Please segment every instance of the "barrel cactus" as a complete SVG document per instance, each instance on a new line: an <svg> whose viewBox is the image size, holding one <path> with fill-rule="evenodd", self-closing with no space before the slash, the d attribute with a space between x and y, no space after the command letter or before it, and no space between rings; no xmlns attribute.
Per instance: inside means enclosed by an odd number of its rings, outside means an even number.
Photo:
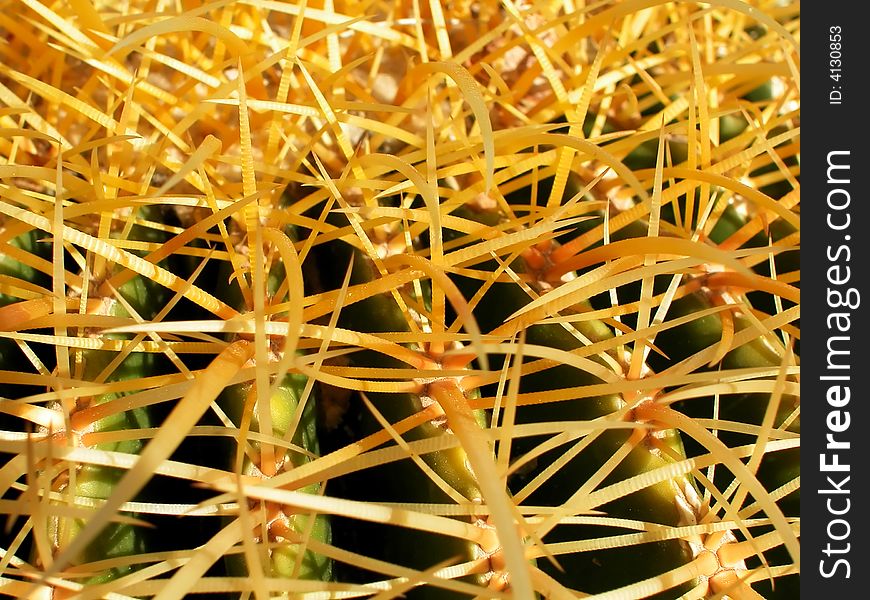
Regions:
<svg viewBox="0 0 870 600"><path fill-rule="evenodd" d="M775 1L515 1L345 2L333 0L194 2L12 0L0 15L0 211L0 500L7 518L0 540L0 594L37 598L428 598L785 599L797 597L800 570L799 237L800 176L799 3Z"/></svg>

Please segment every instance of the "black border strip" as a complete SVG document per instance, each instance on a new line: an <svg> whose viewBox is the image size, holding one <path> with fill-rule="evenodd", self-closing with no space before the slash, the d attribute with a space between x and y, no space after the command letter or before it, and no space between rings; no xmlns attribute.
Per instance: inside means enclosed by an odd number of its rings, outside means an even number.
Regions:
<svg viewBox="0 0 870 600"><path fill-rule="evenodd" d="M870 177L866 137L870 131L863 113L870 111L867 94L861 80L866 78L868 33L857 11L865 3L842 0L831 2L808 2L803 5L801 40L802 140L801 164L802 210L802 424L802 518L801 595L808 599L864 597L859 591L860 572L865 568L860 559L862 533L866 530L867 485L868 435L860 429L868 410L861 378L870 355L862 337L870 298L870 234L865 230L868 220L862 177Z"/></svg>

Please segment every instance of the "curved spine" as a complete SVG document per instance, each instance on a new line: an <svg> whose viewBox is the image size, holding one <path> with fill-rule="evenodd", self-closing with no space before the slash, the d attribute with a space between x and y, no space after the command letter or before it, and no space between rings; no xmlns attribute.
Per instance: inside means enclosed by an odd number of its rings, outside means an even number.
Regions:
<svg viewBox="0 0 870 600"><path fill-rule="evenodd" d="M232 385L226 388L218 400L218 404L239 432L239 438L229 446L229 451L221 467L237 470L243 475L266 479L308 462L319 453L314 387L305 397L305 388L311 388L307 377L291 370L276 386L270 376L271 393L267 398L272 438L263 442L246 439L250 435L262 434L260 409L257 383L252 381ZM248 509L254 528L250 536L261 547L265 547L261 560L265 577L331 581L333 577L333 563L330 558L314 551L308 545L309 538L328 545L331 541L331 523L328 515L301 512L267 502L257 502ZM286 277L285 265L277 260L270 269L266 278L266 304L278 302L277 295ZM245 553L227 555L225 560L230 576L252 576ZM225 285L221 293L229 303L241 311L249 310L237 282ZM309 494L320 494L322 486L316 482L297 490ZM262 462L264 442L269 443L271 458L266 465ZM281 351L271 347L267 353L270 359L279 362ZM224 282L229 280L229 264L218 275Z"/></svg>
<svg viewBox="0 0 870 600"><path fill-rule="evenodd" d="M374 502L429 503L460 502L472 504L483 502L483 495L464 448L458 446L423 454L419 458L426 466L427 473L409 458L356 473L332 483L350 498ZM336 536L346 536L342 541L366 554L403 566L423 570L448 559L461 563L480 559L496 548L483 548L475 541L397 527L372 526L354 523L353 532L336 524ZM345 425L353 429L354 440L383 431L383 421L395 424L420 413L438 402L426 394L427 385L422 384L419 392L393 393L368 392L364 402L370 405L345 416ZM409 331L409 316L389 293L373 295L342 307L337 323L339 327L357 332L372 334ZM340 240L328 244L318 252L319 277L325 290L340 288L342 274L350 264L350 286L362 286L377 279L379 275L373 263L364 252ZM372 350L355 350L344 359L349 366L372 369L394 369L408 373L402 379L415 380L413 367L397 358ZM401 435L405 442L424 440L451 433L448 419L439 411L442 416L424 421ZM443 588L423 585L405 592L407 598L439 600L466 596ZM432 368L439 368L439 356L428 354L428 349L418 345L411 345ZM471 578L472 583L482 585L499 581L497 574L488 572ZM474 410L473 417L479 427L488 427L485 411ZM465 398L475 398L475 390L466 390ZM376 479L379 483L375 489L364 483ZM425 297L411 299L427 305L429 298ZM482 520L476 519L481 527L490 528ZM365 574L357 573L355 577L365 578ZM406 300L412 296L402 291ZM444 378L435 377L432 384Z"/></svg>

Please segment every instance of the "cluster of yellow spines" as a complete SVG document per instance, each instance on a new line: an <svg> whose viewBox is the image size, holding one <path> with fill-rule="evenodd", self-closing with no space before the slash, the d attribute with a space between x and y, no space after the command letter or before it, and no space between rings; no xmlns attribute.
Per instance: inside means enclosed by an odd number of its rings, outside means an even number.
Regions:
<svg viewBox="0 0 870 600"><path fill-rule="evenodd" d="M635 598L794 598L799 576L800 55L800 4L780 1L326 0L10 0L0 11L0 504L9 524L0 537L0 593L17 597L180 598L195 594L307 598Z"/></svg>

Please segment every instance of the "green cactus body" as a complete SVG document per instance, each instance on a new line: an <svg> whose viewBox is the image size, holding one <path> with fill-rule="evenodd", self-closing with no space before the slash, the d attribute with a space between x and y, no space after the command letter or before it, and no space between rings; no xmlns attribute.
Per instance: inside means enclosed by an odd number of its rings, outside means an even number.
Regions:
<svg viewBox="0 0 870 600"><path fill-rule="evenodd" d="M692 561L693 553L688 544L679 540L668 540L624 548L572 553L556 557L563 571L541 561L541 567L566 586L589 593L595 593L634 583L680 567ZM622 448L633 434L629 429L606 430L576 456L561 467L523 501L534 505L561 506L578 490L577 482L588 481L604 463ZM610 516L674 526L685 524L689 517L681 507L693 502L696 494L690 478L678 477L642 489L598 508ZM627 405L619 393L517 407L516 423L587 421L616 413ZM475 314L482 331L491 331L503 324L508 317L532 300L516 283L495 283L476 305ZM603 380L590 372L562 364L522 376L520 393L538 393L601 384ZM641 439L600 484L606 486L672 463L673 459ZM557 324L532 325L526 329L526 343L567 351L577 350L583 345L574 334ZM613 528L560 524L543 540L548 543L588 540L624 532ZM511 486L518 491L561 457L566 448L556 448L538 456L531 469L514 477ZM599 320L582 320L575 324L577 330L593 343L613 338L611 329ZM665 430L657 433L660 443L669 446L676 456L685 456L679 436L675 431ZM476 212L465 207L454 212L454 216L491 224L499 217L489 212ZM454 279L467 298L472 298L482 284L476 280L457 275ZM518 458L544 440L538 439L514 440L512 454ZM691 580L655 598L676 597L692 588ZM517 274L531 272L524 258L519 258L511 266ZM495 268L494 264L485 263L475 267L481 269ZM604 365L601 357L594 357L595 362Z"/></svg>
<svg viewBox="0 0 870 600"><path fill-rule="evenodd" d="M321 581L332 581L333 563L331 559L310 549L304 540L310 538L322 543L331 543L331 526L329 516L321 514L312 515L283 509L279 506L263 503L254 508L266 512L267 532L261 531L259 516L252 520L258 525L251 535L256 539L268 538L270 545L264 574L268 577L303 579ZM264 473L259 462L262 443L255 441L249 442L254 455L246 455L242 461L241 474L266 479L275 474L288 471L309 461L319 450L315 405L316 388L314 388L299 412L301 399L309 379L301 374L291 372L285 375L268 399L272 434L273 439L289 441L295 448L278 445L273 446L276 473ZM261 433L260 414L255 383L248 382L227 387L218 400L220 407L236 427L242 428L245 414L250 415L249 432ZM270 269L265 282L267 301L274 300L286 276L284 264L276 261ZM245 554L230 554L225 560L228 573L233 576L250 576ZM240 286L234 283L221 287L221 294L227 303L240 309L245 308ZM226 462L219 467L235 469L238 443L231 443ZM310 484L297 491L318 495L321 484ZM229 281L230 267L228 263L223 265L219 275L220 281ZM286 440L295 422L295 429L291 438Z"/></svg>
<svg viewBox="0 0 870 600"><path fill-rule="evenodd" d="M717 343L721 339L723 327L720 314L713 314L667 330L656 341L657 345L674 360L681 360ZM764 422L771 395L762 393L738 393L721 396L716 406L716 415L720 420L759 426ZM751 341L727 352L717 367L725 370L753 368L780 369L784 350L777 351L768 338L757 337ZM771 492L794 479L800 473L800 449L796 448L765 455L759 467L758 479ZM787 431L800 434L800 417L793 414L799 408L799 398L785 393L780 399L772 427L779 428L790 418ZM668 319L674 319L713 307L713 303L701 291L675 301L668 312ZM712 418L714 406L713 398L698 398L677 403L677 408L688 415L697 418ZM720 430L718 436L728 447L754 442L753 436ZM786 515L799 516L800 491L796 490L779 502ZM736 332L750 330L754 327L746 318L738 315L733 318Z"/></svg>
<svg viewBox="0 0 870 600"><path fill-rule="evenodd" d="M346 529L336 524L336 536L346 536L339 540L369 555L400 565L422 570L448 559L460 563L480 558L482 550L476 543L435 533L421 532L394 526L387 527L353 522ZM355 473L333 484L350 498L375 502L430 503L455 502L424 472L409 459ZM343 307L338 320L338 327L368 333L409 332L407 317L391 295L379 294ZM322 250L318 258L324 286L338 288L347 265L352 262L350 285L364 284L377 278L374 266L362 252L343 242L334 242ZM458 447L424 454L421 458L437 476L470 503L482 501L482 495L464 449ZM415 393L368 393L367 397L384 419L393 424L423 411L431 400ZM395 358L370 350L359 350L346 357L351 366L408 370L409 378L413 376L409 365ZM429 420L415 427L401 436L408 442L441 436L449 431L446 422ZM362 408L352 426L356 438L382 431L382 426L368 409ZM406 592L407 598L430 599L461 598L465 595L433 586L420 586ZM488 427L485 411L473 411L479 427ZM470 579L479 585L485 583L491 574L483 574ZM368 486L366 481L378 481L377 487ZM365 578L365 574L357 573L355 577ZM474 392L468 392L467 397L474 397Z"/></svg>
<svg viewBox="0 0 870 600"><path fill-rule="evenodd" d="M728 289L709 289L702 284L690 286L691 292L679 294L670 304L664 323L737 301L723 318L723 312L714 313L659 331L654 342L664 355L651 352L647 362L656 371L661 371L719 343L723 336L725 316L729 319L735 335L753 330L754 326L741 302L749 301L752 307L772 315L777 309L771 294L764 292L738 292L727 300ZM710 419L714 417L725 422L759 426L764 422L771 396L767 393L730 393L717 398L698 398L677 402L673 407L690 417ZM786 353L781 339L760 335L748 342L728 350L716 365L703 367L699 370L761 368L775 371L779 369ZM792 448L766 454L761 458L756 474L760 483L771 492L795 480L800 474L800 448ZM750 215L729 204L720 214L708 237L712 244L723 243L748 222ZM787 432L800 434L799 397L785 392L780 399L772 426L779 429L789 418ZM759 232L742 244L742 248L763 247L778 241L795 231L788 222L776 220L769 224L768 232ZM797 577L782 579L773 590L766 581L757 585L766 598L789 598L796 593ZM777 274L799 271L798 251L787 250L776 254L773 261ZM644 218L612 233L613 241L647 236L649 224ZM796 489L777 501L785 516L795 518L800 516L800 490ZM723 430L716 435L726 446L733 447L757 442L755 436ZM621 303L637 302L640 294L639 283L618 288L617 294ZM717 488L725 490L735 476L727 469L719 469L714 482ZM775 564L789 562L789 554L781 547L769 553ZM670 281L670 277L657 277L653 294L664 294ZM770 276L769 262L763 260L752 268L759 276ZM705 449L692 441L687 443L689 454L704 453ZM662 211L663 217L673 225L673 206ZM784 309L793 304L789 299L782 299ZM601 298L602 307L610 300ZM683 282L690 281L693 276L687 276Z"/></svg>
<svg viewBox="0 0 870 600"><path fill-rule="evenodd" d="M99 538L87 546L77 562L85 563L140 554L148 550L148 531L141 526L125 523L112 523L100 534ZM74 496L102 500L108 499L125 472L121 469L92 465L82 465L76 470ZM146 409L139 408L112 414L100 419L88 428L93 433L145 429L153 425ZM135 379L154 372L155 356L142 353L132 353L114 372L109 381L119 381ZM49 538L57 544L55 551L60 552L66 544L76 536L86 522L82 520L66 518L50 518L48 528ZM98 351L87 351L84 357L86 378L93 378L113 359L114 353ZM145 445L140 439L128 439L121 441L94 445L96 449L137 455ZM83 583L90 584L105 583L131 572L133 567L125 566L112 568L87 578ZM121 394L104 394L92 399L87 406L94 407L119 398ZM114 316L122 316L125 312L118 303L114 303ZM67 486L63 483L61 491Z"/></svg>
<svg viewBox="0 0 870 600"><path fill-rule="evenodd" d="M766 393L733 393L720 396L714 404L714 398L697 398L677 403L676 409L694 418L710 418L714 416L722 421L759 426L763 424L772 396ZM716 344L721 339L723 327L721 314L714 314L670 329L656 339L656 344L674 360L693 355L707 347L703 343ZM776 350L768 337L758 337L726 353L717 369L765 368L776 372L782 363L784 349ZM765 489L771 492L795 481L800 476L800 447L764 454L757 467L756 476ZM794 414L799 408L799 398L786 392L780 399L771 426L781 428L789 418L787 432L800 434L800 418ZM667 319L673 319L715 306L703 292L697 292L672 303ZM761 582L754 587L762 591L765 598L786 600L797 596L798 577L781 578L771 589L769 582ZM800 517L800 489L798 488L776 501L786 517ZM758 437L733 432L723 429L716 435L728 448L755 443ZM791 558L781 546L767 553L767 559L772 564L788 564ZM714 482L717 488L725 490L734 477L727 469L717 470ZM736 332L752 330L753 326L745 317L738 315L732 316ZM755 560L746 562L750 567L759 565ZM759 535L766 529L760 528L754 534Z"/></svg>
<svg viewBox="0 0 870 600"><path fill-rule="evenodd" d="M53 431L55 437L72 435L74 444L83 444L83 436L104 432L133 431L155 426L150 409L141 407L109 413L101 412L99 406L118 400L133 391L76 398L75 405L70 408L70 422L74 432ZM145 527L128 523L112 523L74 560L86 570L86 563L142 554L150 550L150 533ZM54 489L62 494L69 493L75 497L103 500L110 498L124 473L123 469L99 465L80 465L76 467L73 484L64 470L55 480ZM153 319L170 298L169 290L149 279L137 274L118 287L118 294L144 321ZM106 383L135 380L161 373L165 370L164 358L155 353L133 351L113 367L105 379ZM60 553L85 525L86 521L69 517L49 517L46 527L53 553ZM85 381L96 381L118 356L114 351L87 349L81 352L81 378ZM99 284L89 294L91 301L89 310L94 314L123 318L131 316L121 301L113 295L98 296ZM142 439L133 438L95 444L94 449L138 455L145 445ZM101 571L80 580L87 585L106 583L132 572L136 567L127 565ZM134 224L127 239L160 244L166 240L166 233ZM158 206L142 208L140 214L150 220L162 220L162 211ZM131 339L128 334L104 334L103 339L118 341ZM24 249L33 250L36 237L32 232L20 238L31 243ZM17 276L24 278L29 276L33 270L25 267ZM112 276L114 270L110 265L104 276ZM61 406L56 404L51 407L61 412ZM74 485L74 490L68 490L69 485Z"/></svg>
<svg viewBox="0 0 870 600"><path fill-rule="evenodd" d="M111 393L88 398L78 398L70 415L75 437L88 433L124 431L146 429L154 426L147 408L137 408L111 413L91 422L87 416L89 410L120 398L127 394ZM141 554L149 550L148 530L142 526L126 523L112 523L89 545L77 559L78 564ZM122 469L99 465L81 465L76 468L73 496L102 500L108 499L124 474ZM168 297L165 288L136 276L121 286L117 292L145 319L154 318L154 306L161 307ZM111 382L134 380L158 373L161 358L156 353L132 352L115 367L106 381ZM48 520L47 529L55 553L59 553L78 533L87 521L62 517L53 517ZM114 352L88 349L82 352L83 380L93 381L109 366L116 356ZM95 444L95 449L138 455L144 446L143 440L134 438L119 441ZM87 585L105 583L132 572L135 567L127 565L108 569L88 577L82 581ZM120 301L114 298L103 298L99 310L103 315L126 318L130 316ZM65 472L55 481L59 491L63 494L69 484ZM122 335L106 335L106 339L115 340L130 339ZM66 435L62 432L55 432L55 436Z"/></svg>
<svg viewBox="0 0 870 600"><path fill-rule="evenodd" d="M650 355L650 364L658 371L719 343L723 332L722 315L714 313L662 331L656 337L655 344L666 353L667 359L656 352ZM721 360L721 369L756 368L779 368L785 349L775 347L776 343L768 336L757 336L749 342L729 350ZM732 395L721 405L719 414L722 419L758 425L762 423L768 402L765 394ZM665 322L711 309L720 304L717 298L722 291L710 290L701 284L697 289L677 298L671 303ZM748 221L731 206L727 206L710 235L711 243L722 243ZM797 252L789 250L775 254L774 261L778 273L788 273L799 269ZM648 225L643 221L638 221L616 233L614 240L645 236ZM797 408L798 398L786 396L780 405L774 427L779 425ZM774 243L794 231L791 225L782 221L774 221L769 228ZM746 314L741 314L742 308L731 312L735 333L754 327ZM755 235L742 246L746 248L767 246L768 238L763 232ZM622 302L637 300L638 295L637 285L618 290ZM754 296L765 308L775 308L769 293ZM663 293L669 280L660 277L656 282L655 293ZM765 261L754 268L762 277L770 273ZM799 432L800 416L791 421L789 431ZM783 304L787 307L790 301L783 298Z"/></svg>
<svg viewBox="0 0 870 600"><path fill-rule="evenodd" d="M330 543L330 522L326 515L315 515L311 525L311 515L281 511L281 507L262 507L273 512L270 516L269 537L276 539L270 550L267 576L327 581L331 580L332 563L329 559L306 548L298 540L308 535L321 542ZM306 384L305 376L291 374L286 376L269 399L272 431L273 436L278 439L284 438L295 420L300 398ZM237 384L226 388L218 402L236 426L241 426L246 404L256 392L253 384ZM296 447L315 454L319 451L317 436L313 398L306 403L291 442ZM288 450L277 460L279 471L285 471L308 461L307 455L295 450ZM243 576L248 573L243 555L235 554L226 558L230 575ZM243 460L242 475L265 477L255 461L247 457ZM249 409L251 415L250 432L260 432L257 405ZM298 491L313 494L318 493L319 484L311 484ZM260 442L251 442L254 452L259 454Z"/></svg>
<svg viewBox="0 0 870 600"><path fill-rule="evenodd" d="M5 306L18 301L22 298L13 289L17 287L29 288L32 293L41 286L50 285L50 278L44 273L20 260L16 255L20 253L32 255L32 258L46 260L51 248L50 244L43 244L39 243L40 233L34 229L5 241L0 249L0 290L0 306ZM8 237L7 231L0 225L0 236Z"/></svg>

